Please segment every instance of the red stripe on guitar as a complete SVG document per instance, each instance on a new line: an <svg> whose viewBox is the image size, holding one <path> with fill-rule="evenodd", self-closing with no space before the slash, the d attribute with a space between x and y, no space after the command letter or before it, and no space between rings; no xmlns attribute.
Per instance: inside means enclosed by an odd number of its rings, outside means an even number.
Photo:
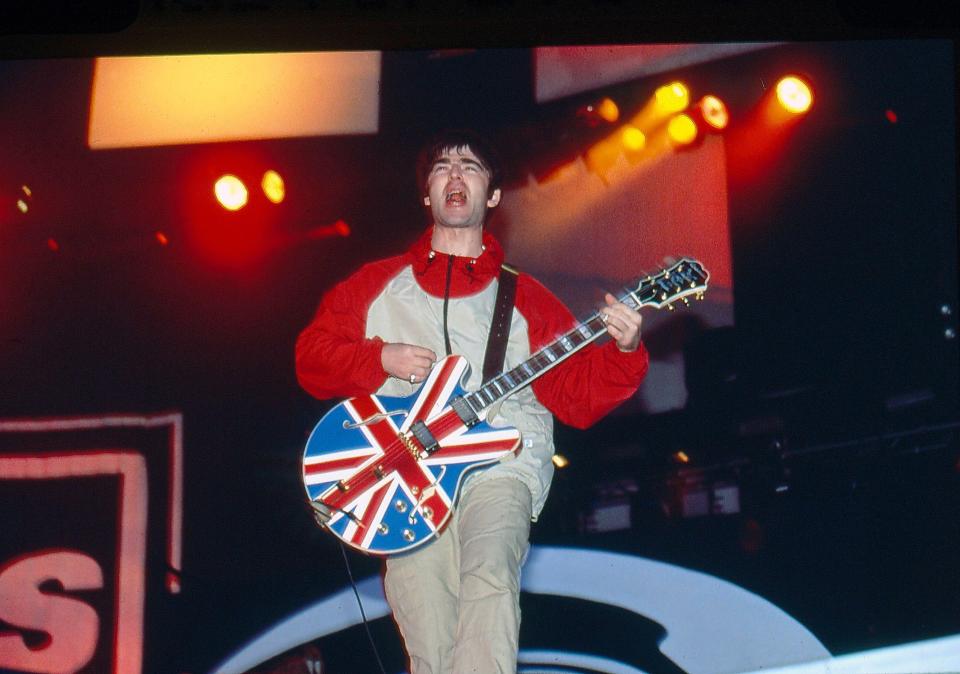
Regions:
<svg viewBox="0 0 960 674"><path fill-rule="evenodd" d="M442 447L431 456L431 461L437 459L445 459L447 463L450 459L464 458L469 458L475 454L482 454L494 451L502 451L506 453L515 449L519 443L519 439L515 438L507 438L477 443L472 443L468 445L454 445L447 447Z"/></svg>
<svg viewBox="0 0 960 674"><path fill-rule="evenodd" d="M453 374L458 362L457 358L447 358L442 361L442 367L440 372L433 380L430 388L411 422L411 423L425 419L427 414L433 409L451 375Z"/></svg>
<svg viewBox="0 0 960 674"><path fill-rule="evenodd" d="M376 421L366 424L362 427L375 439L375 446L382 450L397 438L397 432L387 416ZM381 408L372 396L363 396L349 400L349 404L358 414L357 424L378 414L382 414Z"/></svg>
<svg viewBox="0 0 960 674"><path fill-rule="evenodd" d="M433 484L432 477L423 466L415 461L410 457L410 461L402 461L403 465L396 466L400 477L407 485L408 489L413 492L412 487L416 487L418 495ZM436 493L424 500L423 505L429 504L435 513L430 523L443 521L449 509L448 504ZM437 483L436 492L440 492L442 488ZM413 500L416 502L418 497L414 496Z"/></svg>
<svg viewBox="0 0 960 674"><path fill-rule="evenodd" d="M374 522L377 514L393 480L385 480L382 485L373 492L361 517L360 522L351 538L351 542L357 546L361 546L363 540L366 536Z"/></svg>
<svg viewBox="0 0 960 674"><path fill-rule="evenodd" d="M364 454L347 458L309 464L304 465L304 474L307 475L330 472L355 467L359 467L377 452L372 450Z"/></svg>

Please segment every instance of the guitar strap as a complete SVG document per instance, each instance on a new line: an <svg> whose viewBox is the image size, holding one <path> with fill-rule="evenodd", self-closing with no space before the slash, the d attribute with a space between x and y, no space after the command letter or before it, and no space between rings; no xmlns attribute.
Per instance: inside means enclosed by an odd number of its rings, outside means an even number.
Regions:
<svg viewBox="0 0 960 674"><path fill-rule="evenodd" d="M483 370L483 382L487 382L500 373L503 369L513 310L517 279L519 273L517 269L506 263L502 263L498 281L498 289L493 317L485 354Z"/></svg>

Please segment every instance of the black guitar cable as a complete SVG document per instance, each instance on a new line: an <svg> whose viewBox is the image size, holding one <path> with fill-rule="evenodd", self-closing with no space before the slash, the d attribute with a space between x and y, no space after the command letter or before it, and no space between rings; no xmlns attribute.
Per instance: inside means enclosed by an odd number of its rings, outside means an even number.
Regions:
<svg viewBox="0 0 960 674"><path fill-rule="evenodd" d="M377 661L381 674L386 674L385 669L376 646L370 630L369 625L352 571L344 544L338 540L339 545L344 561L348 576L356 598L360 611L365 631L372 650Z"/></svg>
<svg viewBox="0 0 960 674"><path fill-rule="evenodd" d="M338 539L339 545L349 580L357 601L366 634L372 650L377 661L381 674L386 674L384 667L370 630L368 621L352 571L344 544ZM326 527L325 522L329 514L324 512L316 501L310 500L307 504L314 519L320 527ZM323 507L332 507L357 522L354 514L333 506L327 506L323 503Z"/></svg>

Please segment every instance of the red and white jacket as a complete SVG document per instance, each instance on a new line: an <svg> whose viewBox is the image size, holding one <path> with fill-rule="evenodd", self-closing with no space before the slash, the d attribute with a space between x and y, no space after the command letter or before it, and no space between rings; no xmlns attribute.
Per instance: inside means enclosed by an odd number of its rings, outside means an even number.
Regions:
<svg viewBox="0 0 960 674"><path fill-rule="evenodd" d="M477 258L456 257L431 250L431 228L406 253L367 264L331 289L323 298L312 322L301 332L296 345L296 369L299 383L317 398L346 397L374 393L393 396L409 396L417 386L389 376L382 368L381 353L384 343L406 343L430 348L440 357L446 354L443 330L443 299L448 287L448 333L453 353L466 357L472 368L465 388L475 390L481 385L482 366L494 308L503 250L492 234L484 233L484 252ZM516 426L523 435L522 451L479 473L466 484L505 475L520 479L531 489L534 518L543 508L553 473L553 414L569 425L585 429L635 393L648 368L649 356L643 344L633 353L621 353L612 340L605 344L588 346L507 399L491 424ZM517 281L516 297L504 368L512 369L577 324L573 316L556 297L529 275L521 273Z"/></svg>

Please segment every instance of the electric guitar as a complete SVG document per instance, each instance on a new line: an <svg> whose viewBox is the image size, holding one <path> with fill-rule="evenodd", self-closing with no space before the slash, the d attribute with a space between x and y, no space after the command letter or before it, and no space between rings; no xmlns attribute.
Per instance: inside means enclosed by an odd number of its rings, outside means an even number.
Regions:
<svg viewBox="0 0 960 674"><path fill-rule="evenodd" d="M463 386L470 371L466 359L453 354L437 362L416 393L406 397L367 395L346 399L324 415L310 434L304 452L302 472L307 495L319 524L348 545L370 555L386 556L411 551L438 536L451 517L461 484L468 472L498 462L504 455L520 451L521 433L513 427L494 427L486 422L495 416L502 401L607 332L604 317L599 311L519 365L487 381L477 391L466 391ZM672 309L677 299L689 304L689 297L700 299L707 288L708 273L698 261L685 258L659 273L641 278L623 290L618 300L635 309L650 307Z"/></svg>

